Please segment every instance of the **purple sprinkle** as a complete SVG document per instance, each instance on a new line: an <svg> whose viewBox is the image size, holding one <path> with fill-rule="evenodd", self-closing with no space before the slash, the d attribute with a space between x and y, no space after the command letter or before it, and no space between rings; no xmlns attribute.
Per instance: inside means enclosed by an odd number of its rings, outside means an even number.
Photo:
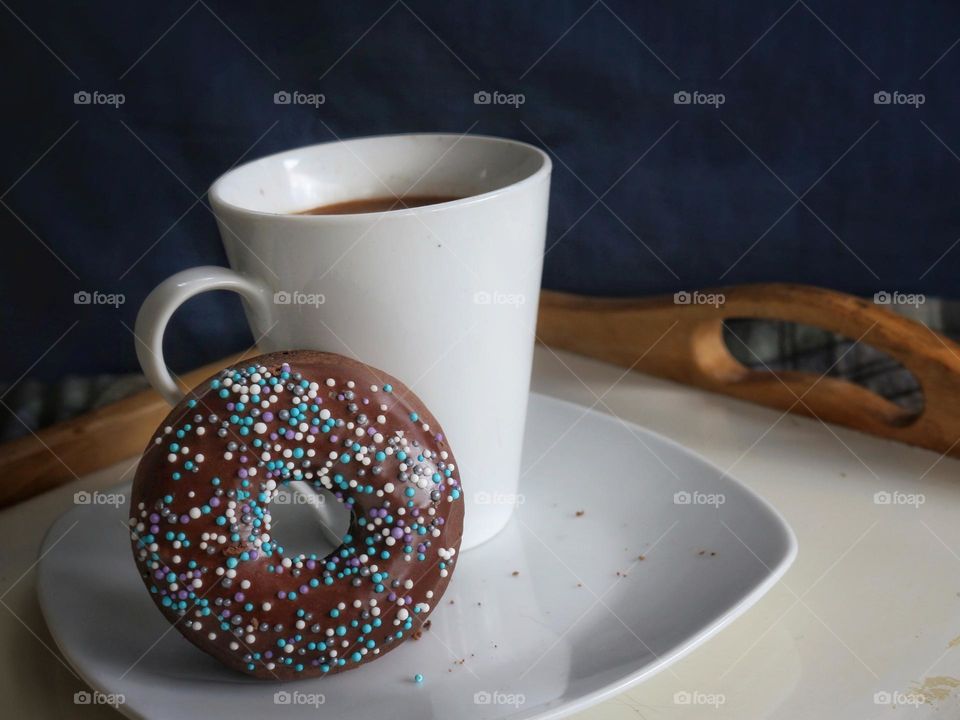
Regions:
<svg viewBox="0 0 960 720"><path fill-rule="evenodd" d="M188 523L190 519L188 515L184 515L180 516L180 521L183 525L184 524Z"/></svg>
<svg viewBox="0 0 960 720"><path fill-rule="evenodd" d="M261 417L264 422L269 422L273 420L274 416L272 412L268 411L263 413Z"/></svg>
<svg viewBox="0 0 960 720"><path fill-rule="evenodd" d="M210 499L208 504L212 507L218 507L220 504L220 499L215 496Z"/></svg>

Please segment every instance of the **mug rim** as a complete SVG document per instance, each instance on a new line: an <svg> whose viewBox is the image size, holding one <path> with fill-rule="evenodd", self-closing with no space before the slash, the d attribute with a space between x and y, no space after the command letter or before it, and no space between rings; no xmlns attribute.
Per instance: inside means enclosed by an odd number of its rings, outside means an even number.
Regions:
<svg viewBox="0 0 960 720"><path fill-rule="evenodd" d="M299 146L249 160L226 171L216 178L208 189L208 195L214 207L248 215L269 218L287 218L299 222L339 222L362 219L378 219L383 216L405 216L428 213L472 204L517 191L550 176L552 169L552 162L548 154L537 146L518 140L482 134L439 133L426 133L412 132L362 136L339 139ZM540 164L534 171L520 179L496 189L444 202L409 208L398 208L384 211L322 215L262 211L239 205L224 198L221 189L228 178L255 163L281 160L288 156L326 146L374 140L392 140L402 138L455 138L458 142L466 139L516 147L532 153L540 160Z"/></svg>

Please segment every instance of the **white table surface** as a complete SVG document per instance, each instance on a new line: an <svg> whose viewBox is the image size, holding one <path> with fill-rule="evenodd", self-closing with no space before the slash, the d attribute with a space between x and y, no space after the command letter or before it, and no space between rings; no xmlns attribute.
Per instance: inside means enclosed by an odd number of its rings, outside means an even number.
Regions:
<svg viewBox="0 0 960 720"><path fill-rule="evenodd" d="M960 462L939 455L660 381L572 355L537 348L533 389L586 405L647 427L694 449L773 503L792 526L801 545L798 560L778 585L752 609L688 657L634 689L574 717L595 719L632 718L786 719L960 718ZM73 704L74 693L85 688L57 653L35 599L35 564L43 534L54 519L72 505L76 490L106 488L133 474L133 459L0 513L0 715L13 718L117 717L111 709ZM919 493L923 504L884 504L875 502L875 493ZM704 703L712 695L720 704Z"/></svg>

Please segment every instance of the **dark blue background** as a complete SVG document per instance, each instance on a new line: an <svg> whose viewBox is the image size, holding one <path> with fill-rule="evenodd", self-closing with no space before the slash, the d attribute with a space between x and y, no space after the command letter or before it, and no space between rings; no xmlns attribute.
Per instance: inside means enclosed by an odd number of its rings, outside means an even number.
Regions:
<svg viewBox="0 0 960 720"><path fill-rule="evenodd" d="M1 305L5 352L0 355L0 379L13 381L40 359L31 377L136 369L131 331L138 304L155 284L178 269L225 260L203 193L214 178L238 160L305 144L378 133L437 130L510 136L543 146L555 156L545 287L605 295L652 294L697 287L758 281L799 281L861 293L890 289L956 296L960 227L960 103L957 96L960 54L960 5L950 2L595 2L457 2L163 3L12 1L0 13L0 45L3 51L0 175ZM168 358L179 371L250 343L237 299L218 292L192 301L168 332ZM325 93L327 103L318 108L274 105L273 94L283 89ZM73 305L73 292L83 289L126 294L120 309ZM673 104L679 90L724 93L727 102L718 109ZM125 93L120 109L73 104L76 90ZM925 93L921 108L874 105L877 90ZM478 89L525 94L520 109L472 103Z"/></svg>

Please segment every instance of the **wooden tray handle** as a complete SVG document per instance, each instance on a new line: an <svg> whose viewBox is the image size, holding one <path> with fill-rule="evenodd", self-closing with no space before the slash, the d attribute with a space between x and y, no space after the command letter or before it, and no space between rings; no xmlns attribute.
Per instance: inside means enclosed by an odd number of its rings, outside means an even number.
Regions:
<svg viewBox="0 0 960 720"><path fill-rule="evenodd" d="M128 458L136 458L142 453L151 435L172 408L155 390L146 390L70 420L51 426L0 445L0 507L13 504ZM241 355L232 356L187 373L180 378L186 391L224 367L256 353L252 351ZM134 462L127 477L132 478Z"/></svg>
<svg viewBox="0 0 960 720"><path fill-rule="evenodd" d="M786 411L807 415L898 441L960 456L960 346L924 326L864 299L816 287L785 284L766 284L722 288L700 293L688 304L678 303L674 297L635 299L601 299L544 291L541 297L538 338L547 345L580 353L647 373ZM724 318L761 318L813 325L871 345L893 356L917 377L926 401L922 411L914 414L850 381L801 372L771 372L747 368L732 356L723 339Z"/></svg>

